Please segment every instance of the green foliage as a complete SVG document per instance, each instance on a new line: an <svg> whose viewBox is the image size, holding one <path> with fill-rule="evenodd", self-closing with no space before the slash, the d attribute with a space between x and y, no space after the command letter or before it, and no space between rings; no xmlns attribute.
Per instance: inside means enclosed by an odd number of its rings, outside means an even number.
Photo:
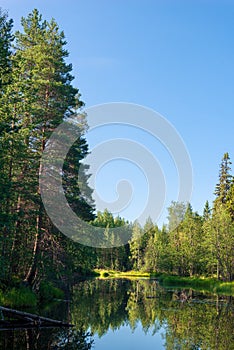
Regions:
<svg viewBox="0 0 234 350"><path fill-rule="evenodd" d="M50 299L59 293L53 285L42 282L51 280L65 283L72 282L84 275L90 275L95 268L125 272L132 269L140 273L168 273L180 276L215 275L224 281L232 281L234 277L234 180L231 174L229 153L224 154L220 165L219 180L215 190L216 198L212 209L206 201L203 217L194 212L190 203L172 202L168 209L168 225L160 229L149 218L143 227L137 222L130 224L121 217L114 217L107 209L94 215L94 203L92 199L92 190L88 185L88 166L82 167L81 162L89 152L84 133L87 129L86 117L82 110L84 104L80 98L79 90L73 86L72 66L67 63L68 53L64 34L54 20L49 21L43 20L42 15L36 9L21 21L22 31L12 34L12 22L4 11L0 10L0 282L11 285L15 279L27 282L36 291L40 291L42 299ZM52 224L43 207L38 180L41 173L40 159L50 136L57 126L65 120L75 121L79 128L79 137L67 154L61 175L65 195L70 206L79 217L95 226L105 228L105 241L102 248L97 249L86 247L72 241L59 232ZM121 245L123 236L129 238L128 244ZM112 243L113 248L106 249L106 243ZM120 235L114 234L116 227ZM12 295L18 291L14 290Z"/></svg>
<svg viewBox="0 0 234 350"><path fill-rule="evenodd" d="M87 221L94 219L94 210L91 198L92 190L87 186L88 177L87 172L89 168L80 169L80 162L88 154L88 146L83 135L86 128L85 115L79 113L83 103L80 99L79 90L72 85L73 76L71 75L72 67L67 61L68 52L65 48L66 43L64 34L54 20L48 21L43 20L41 14L35 9L26 18L22 18L22 31L15 32L15 40L13 45L11 32L12 21L7 19L7 15L1 11L0 18L0 158L0 279L10 281L14 275L21 280L27 281L37 291L42 279L62 279L64 274L71 277L74 270L82 273L90 269L89 251L84 250L80 247L72 245L67 238L60 234L52 224L46 214L40 197L39 178L41 169L39 161L47 141L51 134L60 123L67 119L76 121L80 131L80 136L70 150L64 163L63 176L64 191L68 201L74 211ZM83 183L77 182L77 173L79 169L82 173Z"/></svg>
<svg viewBox="0 0 234 350"><path fill-rule="evenodd" d="M174 231L179 225L183 219L186 211L186 205L184 204L185 203L172 201L171 205L168 208L168 228L170 232Z"/></svg>
<svg viewBox="0 0 234 350"><path fill-rule="evenodd" d="M183 288L190 287L197 290L201 290L214 293L230 295L234 295L234 282L222 282L217 279L218 278L196 277L187 277L171 276L163 274L157 276L157 279L164 285L170 287L170 286L177 287L181 287Z"/></svg>
<svg viewBox="0 0 234 350"><path fill-rule="evenodd" d="M106 208L103 212L98 211L95 219L90 223L94 226L105 228L104 235L105 240L103 243L104 247L109 243L113 244L113 248L98 248L93 250L97 258L95 268L103 269L126 270L128 267L129 244L121 245L122 240L121 237L131 236L131 226L122 218L118 216L115 219L113 216ZM118 234L116 234L115 228L118 228Z"/></svg>
<svg viewBox="0 0 234 350"><path fill-rule="evenodd" d="M232 182L230 188L230 189L227 195L227 200L226 204L228 211L229 211L233 221L234 221L234 177L232 178Z"/></svg>
<svg viewBox="0 0 234 350"><path fill-rule="evenodd" d="M98 211L95 220L91 223L95 226L106 228L107 227L111 228L115 226L114 223L114 218L111 212L110 212L106 209L102 212Z"/></svg>
<svg viewBox="0 0 234 350"><path fill-rule="evenodd" d="M12 289L4 291L3 293L0 289L0 304L4 305L5 306L17 308L18 307L35 307L37 304L37 297L35 293L31 291L31 289L22 286L20 287L13 287Z"/></svg>
<svg viewBox="0 0 234 350"><path fill-rule="evenodd" d="M130 242L130 246L131 260L133 269L137 270L139 271L142 267L143 263L143 259L144 243L145 243L143 239L143 231L140 225L137 221L135 221L132 227L132 238Z"/></svg>
<svg viewBox="0 0 234 350"><path fill-rule="evenodd" d="M227 208L222 204L216 207L211 219L206 222L205 227L205 244L207 248L206 256L207 260L207 264L212 273L214 273L216 269L217 278L221 278L225 281L232 281L234 276L234 259L233 255L234 249L234 223L232 219L231 215Z"/></svg>
<svg viewBox="0 0 234 350"><path fill-rule="evenodd" d="M165 333L164 342L167 350L181 349L185 350L196 349L225 350L230 349L233 342L233 300L229 297L214 295L210 293L205 294L201 292L196 292L188 287L185 292L188 297L187 302L182 303L179 297L181 288L165 289L156 280L148 280L138 279L134 280L112 279L106 279L104 280L91 280L81 283L74 288L74 302L71 309L72 321L79 330L82 327L101 337L110 329L115 332L122 326L128 325L134 333L135 327L141 327L143 332L147 335L153 335L158 332L161 333L161 327L164 327Z"/></svg>
<svg viewBox="0 0 234 350"><path fill-rule="evenodd" d="M40 284L40 288L39 292L40 298L43 302L46 301L50 301L54 299L63 299L64 297L64 292L60 289L56 287L50 282L43 282Z"/></svg>
<svg viewBox="0 0 234 350"><path fill-rule="evenodd" d="M230 173L231 170L230 165L232 164L228 153L225 153L222 159L220 167L219 177L219 181L217 185L216 186L214 194L217 196L215 203L216 204L222 203L222 204L226 203L228 195L228 193L230 189L232 180L232 176Z"/></svg>
<svg viewBox="0 0 234 350"><path fill-rule="evenodd" d="M202 217L193 210L191 204L177 203L173 201L169 208L168 225L160 230L154 224L150 230L143 229L137 225L133 226L133 237L136 237L130 243L131 257L130 255L131 267L134 269L142 269L151 273L167 273L182 276L195 276L200 275L215 276L224 281L233 281L234 277L234 225L232 205L234 183L230 174L230 158L227 152L222 159L220 174L220 181L216 189L217 198L214 202L214 207L211 209L207 200ZM144 232L148 234L143 235Z"/></svg>
<svg viewBox="0 0 234 350"><path fill-rule="evenodd" d="M211 215L211 211L208 200L207 200L205 204L205 206L203 212L203 218L206 222L209 218L210 220Z"/></svg>
<svg viewBox="0 0 234 350"><path fill-rule="evenodd" d="M10 60L11 50L11 44L13 40L12 29L13 24L13 20L12 19L8 19L8 16L6 12L2 11L1 7L0 10L0 90L1 94L4 93L6 86L9 84L11 76L11 64ZM1 129L0 127L0 131L2 131Z"/></svg>
<svg viewBox="0 0 234 350"><path fill-rule="evenodd" d="M234 293L234 282L223 282L225 283L220 283L217 285L216 286L215 290L218 294L227 295L232 295L233 297Z"/></svg>

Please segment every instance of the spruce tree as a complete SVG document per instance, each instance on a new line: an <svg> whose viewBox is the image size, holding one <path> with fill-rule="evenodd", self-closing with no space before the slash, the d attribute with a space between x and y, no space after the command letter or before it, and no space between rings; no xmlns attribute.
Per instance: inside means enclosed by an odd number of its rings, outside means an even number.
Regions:
<svg viewBox="0 0 234 350"><path fill-rule="evenodd" d="M216 195L215 205L219 203L226 203L227 199L227 196L230 189L232 179L232 175L230 173L231 169L230 165L232 164L228 153L225 153L222 159L220 167L219 176L219 181L216 186L214 194Z"/></svg>
<svg viewBox="0 0 234 350"><path fill-rule="evenodd" d="M207 200L205 204L205 206L203 212L203 218L206 222L210 217L211 215L211 211L208 200Z"/></svg>

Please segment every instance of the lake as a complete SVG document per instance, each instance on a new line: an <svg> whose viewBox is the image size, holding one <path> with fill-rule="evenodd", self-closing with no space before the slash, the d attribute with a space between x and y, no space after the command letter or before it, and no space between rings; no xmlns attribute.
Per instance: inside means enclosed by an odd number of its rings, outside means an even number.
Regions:
<svg viewBox="0 0 234 350"><path fill-rule="evenodd" d="M234 302L232 297L199 292L189 289L170 288L165 289L155 280L145 280L109 279L105 280L91 279L78 283L73 289L73 296L72 301L58 302L43 309L41 313L46 316L57 319L62 319L70 322L75 325L73 329L33 329L9 331L0 330L0 349L15 350L27 349L32 350L60 349L99 350L113 350L117 349L136 350L141 349L194 350L202 349L213 350L234 350Z"/></svg>

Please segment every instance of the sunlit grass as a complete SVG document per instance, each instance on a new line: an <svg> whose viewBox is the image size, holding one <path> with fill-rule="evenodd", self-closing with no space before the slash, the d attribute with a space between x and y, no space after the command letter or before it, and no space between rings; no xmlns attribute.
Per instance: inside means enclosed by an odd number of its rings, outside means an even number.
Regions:
<svg viewBox="0 0 234 350"><path fill-rule="evenodd" d="M150 273L146 272L136 271L127 271L123 272L119 271L109 270L100 269L96 269L95 272L99 274L98 278L126 278L130 279L139 278L150 278Z"/></svg>
<svg viewBox="0 0 234 350"><path fill-rule="evenodd" d="M234 281L232 282L222 282L215 278L203 277L184 277L164 275L163 274L158 276L158 280L165 286L182 287L190 287L194 289L201 290L208 292L227 295L234 295Z"/></svg>
<svg viewBox="0 0 234 350"><path fill-rule="evenodd" d="M165 274L153 273L138 271L129 271L123 272L111 270L100 269L96 269L95 272L99 279L122 278L131 279L144 278L148 279L153 278L157 278L162 285L169 287L189 287L193 289L216 294L230 295L234 295L234 282L224 282L220 281L215 278L203 277L185 277L173 276Z"/></svg>

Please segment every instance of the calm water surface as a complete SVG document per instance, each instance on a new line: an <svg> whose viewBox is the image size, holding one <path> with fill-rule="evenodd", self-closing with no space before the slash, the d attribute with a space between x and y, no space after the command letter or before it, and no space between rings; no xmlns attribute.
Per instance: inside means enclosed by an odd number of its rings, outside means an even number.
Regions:
<svg viewBox="0 0 234 350"><path fill-rule="evenodd" d="M75 326L73 330L61 329L36 329L30 330L0 331L0 349L17 349L44 350L48 349L109 350L121 349L126 350L150 349L185 350L234 350L234 302L232 297L224 296L216 296L190 290L166 289L161 286L154 280L114 280L87 280L76 285L73 291L73 299L71 303L65 302L59 303L43 310L43 314L51 318L62 319L72 322Z"/></svg>

